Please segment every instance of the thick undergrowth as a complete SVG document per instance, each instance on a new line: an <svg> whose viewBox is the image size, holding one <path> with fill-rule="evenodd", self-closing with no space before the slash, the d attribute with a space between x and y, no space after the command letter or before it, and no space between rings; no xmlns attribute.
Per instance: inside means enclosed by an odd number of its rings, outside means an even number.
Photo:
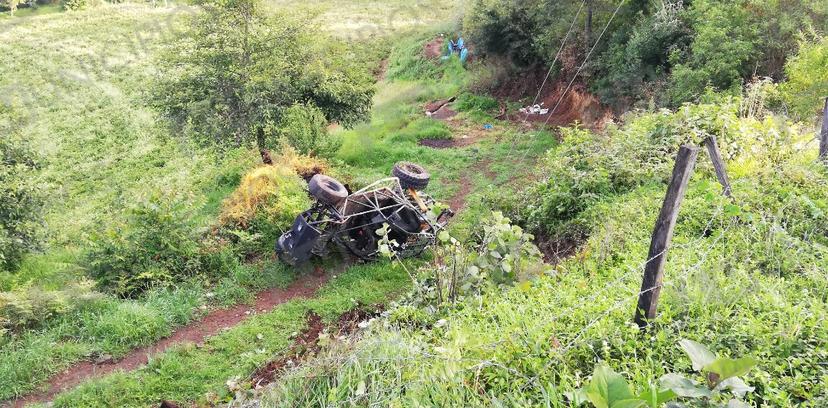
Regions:
<svg viewBox="0 0 828 408"><path fill-rule="evenodd" d="M589 236L580 249L550 272L514 286L485 286L479 295L434 309L417 303L398 306L362 340L332 347L327 355L284 377L260 397L263 406L373 405L400 406L441 405L571 406L574 391L586 384L595 367L606 363L630 381L637 392L657 383L664 374L676 373L700 380L678 343L683 339L692 339L727 357L753 356L759 364L743 378L752 390L740 398L751 406L818 406L827 402L823 388L825 348L826 280L826 222L828 171L815 161L815 152L804 147L811 134L769 116L764 119L737 117L733 107L709 111L703 106L689 106L678 112L643 115L613 133L613 139L589 138L578 128L563 131L568 136L540 170L551 177L534 184L528 212L515 212L516 219L552 231L577 228ZM725 198L702 154L690 184L669 253L658 316L650 330L642 333L632 321L653 225L663 197L671 165L670 160L679 144L696 142L706 129L726 136L719 139L727 156L734 198ZM712 403L726 403L730 393L713 396ZM430 267L424 274L432 277L440 267ZM706 401L684 400L690 407Z"/></svg>

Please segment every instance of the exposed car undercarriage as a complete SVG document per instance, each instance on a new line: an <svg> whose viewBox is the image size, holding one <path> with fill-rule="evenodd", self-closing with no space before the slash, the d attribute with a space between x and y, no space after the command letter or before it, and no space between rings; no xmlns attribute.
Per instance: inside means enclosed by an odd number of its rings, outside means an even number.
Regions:
<svg viewBox="0 0 828 408"><path fill-rule="evenodd" d="M394 165L393 176L379 180L353 193L349 193L344 185L333 178L319 174L314 176L309 183L309 192L315 199L313 206L298 216L291 229L281 236L276 245L276 251L281 260L291 265L296 265L306 262L314 255L323 257L329 254L332 244L365 261L375 260L379 255L380 242L385 238L397 244L395 249L396 255L402 258L420 255L426 248L434 243L438 234L454 214L450 209L443 210L438 216L434 214L435 200L421 191L428 185L429 175L422 167L412 163L402 162ZM387 233L381 231L387 226Z"/></svg>

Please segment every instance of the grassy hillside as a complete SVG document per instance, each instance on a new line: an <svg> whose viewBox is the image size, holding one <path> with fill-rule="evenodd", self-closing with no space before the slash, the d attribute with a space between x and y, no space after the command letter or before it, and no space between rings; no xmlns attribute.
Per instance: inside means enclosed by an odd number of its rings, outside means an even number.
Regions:
<svg viewBox="0 0 828 408"><path fill-rule="evenodd" d="M328 123L329 136L343 140L340 149L326 158L304 156L283 145L272 151L273 165L263 166L255 145L219 148L193 142L160 112L155 86L177 73L158 64L200 9L191 5L105 4L67 13L53 7L0 20L0 131L28 143L38 156L25 174L46 194L42 244L13 269L0 274L0 402L51 389L53 406L154 406L167 398L183 405L292 406L644 406L640 400L601 405L600 399L619 389L596 390L610 368L630 384L634 393L651 392L647 406L663 406L664 375L686 375L685 388L702 387L713 396L705 399L678 398L685 406L826 406L826 301L828 258L828 171L816 158L814 117L826 88L823 27L808 25L825 19L812 3L786 9L784 29L776 30L775 19L753 32L750 24L784 5L707 0L668 9L636 2L609 25L615 33L576 84L569 100L594 101L595 113L564 107L572 117L599 117L590 123L553 126L514 112L533 95L547 69L520 65L546 59L578 2L537 9L542 3L422 1L416 2L270 0L264 9L314 23L341 63L376 81L370 120L348 129ZM310 169L322 170L357 188L389 174L395 162L418 161L432 173L429 193L460 212L424 259L349 265L337 256L294 269L274 257L272 243L309 202L303 176ZM647 332L632 323L653 228L679 145L701 145L708 136L717 136L733 186L733 197L724 197L703 147L682 208L667 261L659 315ZM56 388L55 375L83 364L112 364L225 307L255 303L257 292L286 287L322 271L328 279L315 295L255 310L196 344L181 344L154 356L147 365ZM754 357L758 364L716 390L678 345L688 339L701 343L722 358ZM442 34L457 32L461 20L477 39L469 62L427 56L444 47ZM563 53L564 62L538 97L553 102L584 53L578 38ZM342 318L381 303L386 311L369 322L353 321L347 335L337 335ZM275 372L274 383L254 390L250 380L263 365L290 360ZM737 60L712 45L735 32L743 55ZM652 93L676 89L677 76L693 83L680 99L661 100ZM589 90L609 91L606 103L639 109L614 116ZM428 103L453 98L447 117L424 115ZM616 3L596 1L595 29L608 20ZM775 78L746 80L751 63ZM761 43L760 30L778 33L772 43ZM709 79L721 72L732 74L717 82ZM702 18L708 8L716 19Z"/></svg>
<svg viewBox="0 0 828 408"><path fill-rule="evenodd" d="M421 286L358 341L333 343L318 359L288 373L279 383L260 393L262 406L378 405L417 406L424 403L442 406L571 406L574 390L587 385L595 367L606 363L630 382L636 392L658 383L664 374L677 373L700 380L677 343L684 338L703 343L717 354L733 358L753 356L759 364L743 378L752 389L743 399L750 406L821 406L828 401L822 384L828 373L819 362L825 358L826 278L828 248L823 214L828 207L828 173L808 144L814 130L798 128L777 118L739 118L733 105L720 101L720 105L690 106L675 114L655 113L632 116L622 128L598 135L579 129L566 129L563 146L550 152L538 171L546 176L520 198L499 198L500 204L525 223L535 218L541 228L552 227L563 238L587 235L574 257L516 286L484 284L478 293L466 290L457 302L433 303L425 294L435 289L434 279L443 268L440 264L424 267L417 276ZM677 143L686 143L691 126L720 123L733 187L733 200L724 197L703 152L682 206L667 264L658 317L649 331L643 332L632 322L653 225L662 202ZM561 212L573 197L580 197L578 213ZM726 404L730 394L724 391L709 402ZM711 406L707 402L684 399L688 406ZM460 273L462 287L475 279ZM695 111L694 121L684 122L688 111ZM568 188L558 196L551 191Z"/></svg>
<svg viewBox="0 0 828 408"><path fill-rule="evenodd" d="M25 258L19 270L0 272L2 321L28 325L2 334L3 361L0 400L37 388L43 380L74 362L102 355L118 356L169 334L172 329L202 315L201 305L216 307L250 300L255 290L288 284L295 275L268 261L236 268L229 276L210 277L155 290L139 299L124 301L95 289L85 268L90 237L129 223L133 209L164 195L186 207L187 221L202 231L216 221L222 201L236 188L243 174L259 162L259 154L246 146L225 152L197 146L175 135L165 120L149 106L148 97L157 74L157 56L182 30L187 18L198 11L191 6L157 7L133 4L105 5L84 11L4 18L0 35L3 62L0 66L1 111L0 128L24 138L41 157L36 177L48 195L43 249ZM403 21L390 9L366 3L330 4L322 2L313 6L273 3L274 10L289 9L325 21L373 21L382 29L353 40L353 58L376 65L387 52L388 39L406 30L436 21L453 6L442 1L438 8L424 8L416 19Z"/></svg>

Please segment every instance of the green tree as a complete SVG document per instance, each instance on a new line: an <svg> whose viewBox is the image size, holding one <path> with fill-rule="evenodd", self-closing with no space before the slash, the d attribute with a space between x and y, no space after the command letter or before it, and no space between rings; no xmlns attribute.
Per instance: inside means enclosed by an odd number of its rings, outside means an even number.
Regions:
<svg viewBox="0 0 828 408"><path fill-rule="evenodd" d="M719 90L740 89L743 78L751 73L751 63L758 54L758 33L747 10L738 2L727 2L716 0L696 0L686 13L694 32L693 40L687 52L676 50L670 57L673 68L670 87L671 98L674 104L695 100L699 96L709 87Z"/></svg>
<svg viewBox="0 0 828 408"><path fill-rule="evenodd" d="M44 199L41 186L36 182L34 175L37 165L33 154L22 141L19 137L3 135L0 139L0 270L14 270L18 265L24 254L38 246L41 228Z"/></svg>
<svg viewBox="0 0 828 408"><path fill-rule="evenodd" d="M347 127L369 118L373 94L373 78L357 64L346 63L344 50L308 23L282 14L270 15L261 11L257 0L220 0L202 5L205 11L194 18L188 31L161 61L165 81L161 82L154 97L155 105L182 127L186 134L201 141L223 145L237 145L254 141L263 152L274 143L277 135L272 130L277 129L286 110L299 103L320 109L327 122L335 122Z"/></svg>
<svg viewBox="0 0 828 408"><path fill-rule="evenodd" d="M790 111L804 120L809 120L819 114L823 107L824 99L828 94L828 36L810 41L802 41L798 54L789 60L785 67L785 72L788 79L781 87L783 98L788 105Z"/></svg>

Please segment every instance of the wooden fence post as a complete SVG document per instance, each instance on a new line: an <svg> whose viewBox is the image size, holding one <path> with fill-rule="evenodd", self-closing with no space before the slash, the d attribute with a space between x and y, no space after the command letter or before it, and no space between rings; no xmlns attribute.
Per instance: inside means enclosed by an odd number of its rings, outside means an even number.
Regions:
<svg viewBox="0 0 828 408"><path fill-rule="evenodd" d="M820 146L819 155L820 159L824 160L828 159L828 97L826 97L824 110L823 111L823 120L821 129Z"/></svg>
<svg viewBox="0 0 828 408"><path fill-rule="evenodd" d="M659 296L663 279L663 273L667 253L673 234L680 206L682 201L700 149L693 146L681 146L676 159L670 183L658 218L655 226L649 251L635 316L635 321L642 330L648 325L648 320L656 317Z"/></svg>
<svg viewBox="0 0 828 408"><path fill-rule="evenodd" d="M705 139L704 143L710 156L717 178L723 189L723 195L727 197L731 197L731 188L728 176L727 176L725 164L722 158L715 136L711 136Z"/></svg>

